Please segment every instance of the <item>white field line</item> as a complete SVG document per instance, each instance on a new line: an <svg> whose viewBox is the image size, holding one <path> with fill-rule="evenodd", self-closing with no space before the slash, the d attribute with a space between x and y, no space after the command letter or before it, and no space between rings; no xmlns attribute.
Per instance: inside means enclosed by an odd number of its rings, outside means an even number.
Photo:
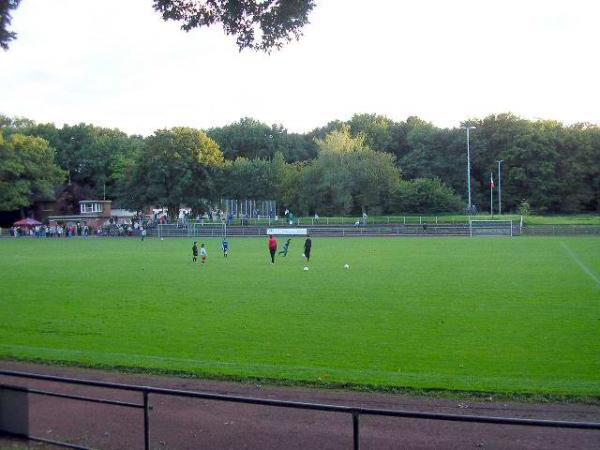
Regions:
<svg viewBox="0 0 600 450"><path fill-rule="evenodd" d="M600 288L600 277L584 264L575 252L572 251L565 243L561 241L561 244L566 251L569 255L585 273L589 275L595 282L597 287Z"/></svg>

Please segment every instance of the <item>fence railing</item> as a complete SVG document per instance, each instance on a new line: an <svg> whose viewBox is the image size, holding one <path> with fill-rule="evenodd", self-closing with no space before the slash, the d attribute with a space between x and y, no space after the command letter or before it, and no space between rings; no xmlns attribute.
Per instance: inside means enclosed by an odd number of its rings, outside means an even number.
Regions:
<svg viewBox="0 0 600 450"><path fill-rule="evenodd" d="M35 380L41 380L74 385L79 385L142 393L142 403L136 403L108 400L76 395L69 395L36 389L0 384L0 389L19 391L31 394L57 397L138 409L143 409L144 431L144 448L148 450L150 446L150 422L149 418L150 405L149 398L151 394L248 404L284 408L348 414L352 417L353 440L353 450L360 450L360 417L365 416L378 416L443 421L504 425L512 425L587 430L600 430L600 423L527 419L487 416L447 414L358 407L267 399L192 391L88 380L8 370L0 370L0 375ZM49 440L42 437L12 433L14 435L28 439L64 447L88 450L90 448L69 443Z"/></svg>

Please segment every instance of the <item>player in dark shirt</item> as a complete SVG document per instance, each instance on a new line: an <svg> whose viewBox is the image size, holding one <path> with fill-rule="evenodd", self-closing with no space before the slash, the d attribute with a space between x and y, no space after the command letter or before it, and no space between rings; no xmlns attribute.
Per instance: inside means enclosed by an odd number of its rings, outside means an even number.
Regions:
<svg viewBox="0 0 600 450"><path fill-rule="evenodd" d="M309 234L307 237L304 244L304 256L306 257L306 261L309 262L312 245L312 242Z"/></svg>
<svg viewBox="0 0 600 450"><path fill-rule="evenodd" d="M197 262L198 253L198 249L197 242L195 241L192 248L193 258L193 262Z"/></svg>

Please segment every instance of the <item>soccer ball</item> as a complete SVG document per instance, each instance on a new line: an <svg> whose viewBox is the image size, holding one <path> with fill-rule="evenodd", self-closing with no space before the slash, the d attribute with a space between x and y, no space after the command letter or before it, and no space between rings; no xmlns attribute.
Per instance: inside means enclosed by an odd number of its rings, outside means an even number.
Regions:
<svg viewBox="0 0 600 450"><path fill-rule="evenodd" d="M164 238L161 238L161 241L164 241Z"/></svg>
<svg viewBox="0 0 600 450"><path fill-rule="evenodd" d="M305 254L303 252L302 257L305 257Z"/></svg>
<svg viewBox="0 0 600 450"><path fill-rule="evenodd" d="M349 264L345 264L344 267L345 269L349 269L350 265L349 267Z"/></svg>
<svg viewBox="0 0 600 450"><path fill-rule="evenodd" d="M303 270L306 271L310 270L309 269L308 265L307 267L306 265Z"/></svg>

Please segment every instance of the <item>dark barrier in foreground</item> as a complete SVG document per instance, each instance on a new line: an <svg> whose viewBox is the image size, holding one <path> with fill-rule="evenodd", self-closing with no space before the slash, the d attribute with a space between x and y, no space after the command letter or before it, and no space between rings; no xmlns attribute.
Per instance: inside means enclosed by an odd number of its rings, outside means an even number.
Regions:
<svg viewBox="0 0 600 450"><path fill-rule="evenodd" d="M0 384L0 390L58 397L130 408L142 409L144 422L144 441L145 449L150 449L149 395L155 394L257 405L338 413L346 413L352 416L353 436L353 449L360 449L360 416L381 416L429 420L527 426L591 430L600 430L600 423L523 419L499 417L430 413L355 407L288 401L274 400L200 392L159 388L154 387L95 381L53 376L7 370L0 370L0 375L29 379L42 380L63 383L138 392L142 394L142 403L134 403L63 394L24 387L9 386ZM68 448L86 449L90 448L62 442L54 441L31 435L27 432L0 428L0 433L4 432L12 435ZM0 397L0 412L5 407Z"/></svg>

